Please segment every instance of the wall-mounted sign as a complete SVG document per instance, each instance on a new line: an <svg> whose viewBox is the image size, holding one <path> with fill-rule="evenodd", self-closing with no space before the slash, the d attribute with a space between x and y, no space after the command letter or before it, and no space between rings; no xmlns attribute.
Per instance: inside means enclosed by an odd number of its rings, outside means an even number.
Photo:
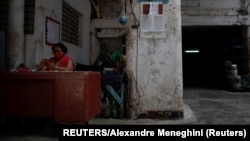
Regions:
<svg viewBox="0 0 250 141"><path fill-rule="evenodd" d="M136 0L139 2L159 2L168 3L170 1L168 0Z"/></svg>
<svg viewBox="0 0 250 141"><path fill-rule="evenodd" d="M141 38L165 38L165 33L166 29L165 28L165 24L164 9L164 4L161 2L142 2L140 6L140 19L141 27L140 25Z"/></svg>
<svg viewBox="0 0 250 141"><path fill-rule="evenodd" d="M49 17L46 17L46 44L48 45L52 45L56 43L60 42L60 22L56 20Z"/></svg>

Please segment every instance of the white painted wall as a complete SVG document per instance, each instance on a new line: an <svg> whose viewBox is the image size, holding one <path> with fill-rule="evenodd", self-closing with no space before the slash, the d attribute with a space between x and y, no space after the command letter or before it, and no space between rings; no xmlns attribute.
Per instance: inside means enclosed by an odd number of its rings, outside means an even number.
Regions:
<svg viewBox="0 0 250 141"><path fill-rule="evenodd" d="M7 42L7 46L6 50L7 54L7 63L9 68L7 69L12 70L13 70L20 64L24 62L24 25L24 0L19 0L21 1L7 1L9 2L8 19Z"/></svg>
<svg viewBox="0 0 250 141"><path fill-rule="evenodd" d="M130 96L131 94L130 105L132 106L131 111L131 118L136 118L139 114L143 113L147 113L149 111L183 111L183 95L182 72L182 51L181 28L181 5L180 0L169 0L169 3L165 4L164 12L165 16L166 29L165 33L166 37L164 38L156 39L151 38L151 39L140 38L140 33L139 29L132 29L130 34L132 40L128 42L129 46L127 48L127 71L128 75L131 80L130 89L131 87ZM140 3L134 2L133 7L134 12L139 20L140 15L139 13L140 7Z"/></svg>
<svg viewBox="0 0 250 141"><path fill-rule="evenodd" d="M48 16L54 19L55 19L61 23L62 8L62 0L36 0L35 17L35 34L25 35L25 64L31 68L35 68L35 65L43 58L48 58L52 56L51 46L46 45L45 34L46 34L45 27L46 16ZM81 22L80 26L82 26L81 33L80 46L77 46L70 43L64 42L63 42L68 48L68 55L72 57L74 61L74 62L84 64L89 64L89 47L90 19L91 7L89 1L69 0L65 0L65 1L77 10L82 15Z"/></svg>

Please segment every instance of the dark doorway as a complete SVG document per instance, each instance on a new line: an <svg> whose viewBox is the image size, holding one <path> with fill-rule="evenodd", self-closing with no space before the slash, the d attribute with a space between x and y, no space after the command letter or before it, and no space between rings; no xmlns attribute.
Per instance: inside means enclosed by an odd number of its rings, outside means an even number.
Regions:
<svg viewBox="0 0 250 141"><path fill-rule="evenodd" d="M243 62L244 56L244 50L245 48L243 43L244 41L244 28L240 26L198 26L192 27L182 27L183 53L183 77L184 87L191 86L211 87L218 88L223 88L225 79L225 61L229 60L233 62L231 63L237 64L240 69L240 73L244 71L244 66ZM196 49L199 53L186 53L186 51L190 49ZM236 45L238 50L232 50L236 49Z"/></svg>
<svg viewBox="0 0 250 141"><path fill-rule="evenodd" d="M5 31L0 31L0 72L6 71L5 70L5 54L6 50L5 52L6 48L6 35Z"/></svg>

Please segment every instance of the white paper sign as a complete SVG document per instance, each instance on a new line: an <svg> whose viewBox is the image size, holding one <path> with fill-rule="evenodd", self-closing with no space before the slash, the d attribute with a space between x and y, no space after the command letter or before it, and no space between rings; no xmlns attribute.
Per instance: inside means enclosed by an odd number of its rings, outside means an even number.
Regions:
<svg viewBox="0 0 250 141"><path fill-rule="evenodd" d="M56 43L60 42L60 23L57 21L51 18L47 17L46 18L46 44L48 45L52 45Z"/></svg>
<svg viewBox="0 0 250 141"><path fill-rule="evenodd" d="M141 4L141 9L140 16L141 24L140 28L141 32L141 38L164 38L165 36L165 18L163 12L163 6L164 6L162 2L144 2L142 3Z"/></svg>

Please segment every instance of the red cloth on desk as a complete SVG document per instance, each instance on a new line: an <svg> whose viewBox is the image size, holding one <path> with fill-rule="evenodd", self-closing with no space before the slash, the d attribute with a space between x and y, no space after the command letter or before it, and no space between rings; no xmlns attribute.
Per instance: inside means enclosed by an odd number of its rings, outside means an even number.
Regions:
<svg viewBox="0 0 250 141"><path fill-rule="evenodd" d="M15 72L31 72L33 71L22 63L21 64L20 63L18 67L17 67Z"/></svg>

